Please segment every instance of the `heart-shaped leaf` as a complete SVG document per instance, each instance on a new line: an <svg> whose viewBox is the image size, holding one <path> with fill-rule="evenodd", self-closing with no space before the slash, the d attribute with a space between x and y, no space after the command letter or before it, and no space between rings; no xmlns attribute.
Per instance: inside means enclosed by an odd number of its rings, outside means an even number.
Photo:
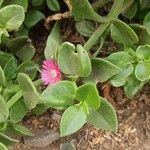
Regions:
<svg viewBox="0 0 150 150"><path fill-rule="evenodd" d="M100 99L99 94L95 85L96 84L94 84L88 83L90 84L85 84L81 86L77 89L75 99L76 99L81 102L85 102L89 105L88 106L94 109L98 109L100 106Z"/></svg>
<svg viewBox="0 0 150 150"><path fill-rule="evenodd" d="M82 77L84 77L89 76L89 75L91 71L91 62L87 52L85 51L81 45L77 45L77 48L72 44L68 42L64 42L61 46L59 50L58 57L58 61L59 67L60 67L62 72L66 74L71 75ZM78 52L76 53L75 54L75 49Z"/></svg>
<svg viewBox="0 0 150 150"><path fill-rule="evenodd" d="M95 110L91 109L90 113L87 118L87 121L95 127L105 130L113 131L117 131L118 126L118 122L116 113L114 109L110 103L105 99L101 97L101 105L99 109L97 110Z"/></svg>
<svg viewBox="0 0 150 150"><path fill-rule="evenodd" d="M145 61L138 63L138 64L135 69L135 75L138 80L143 81L150 79L150 60L146 61Z"/></svg>
<svg viewBox="0 0 150 150"><path fill-rule="evenodd" d="M31 79L27 75L23 73L19 73L18 76L18 83L22 91L24 100L25 103L27 108L30 110L34 108L37 104L39 101L39 95Z"/></svg>
<svg viewBox="0 0 150 150"><path fill-rule="evenodd" d="M86 119L87 115L85 110L84 109L83 105L78 106L74 105L76 106L71 106L68 108L66 110L63 114L61 120L60 124L60 128L61 136L66 136L71 134L77 131L86 123Z"/></svg>
<svg viewBox="0 0 150 150"><path fill-rule="evenodd" d="M1 123L5 122L8 118L9 114L9 110L6 103L1 95L0 96L0 123ZM0 139L0 141L1 141L1 140Z"/></svg>
<svg viewBox="0 0 150 150"><path fill-rule="evenodd" d="M76 88L74 84L72 82L68 81L61 81L53 85L46 88L41 95L41 97L40 98L45 105L53 108L62 109L67 108L69 106L73 105L73 100L74 102Z"/></svg>
<svg viewBox="0 0 150 150"><path fill-rule="evenodd" d="M117 19L115 19L112 21L111 30L111 36L114 41L118 43L124 44L125 45L130 46L138 42L138 38L135 32L125 23Z"/></svg>

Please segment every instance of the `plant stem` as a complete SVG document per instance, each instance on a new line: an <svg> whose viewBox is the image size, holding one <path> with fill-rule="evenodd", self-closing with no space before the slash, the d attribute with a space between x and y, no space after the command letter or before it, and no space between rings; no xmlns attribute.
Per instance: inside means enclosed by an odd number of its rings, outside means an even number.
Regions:
<svg viewBox="0 0 150 150"><path fill-rule="evenodd" d="M15 104L22 96L22 91L21 90L19 91L13 96L11 98L7 103L7 107L10 108L11 108L11 106Z"/></svg>
<svg viewBox="0 0 150 150"><path fill-rule="evenodd" d="M106 24L101 24L93 34L88 40L85 44L84 47L85 50L88 51L92 48L92 46L96 44L98 39L99 39L108 27L109 27L110 23L104 23Z"/></svg>

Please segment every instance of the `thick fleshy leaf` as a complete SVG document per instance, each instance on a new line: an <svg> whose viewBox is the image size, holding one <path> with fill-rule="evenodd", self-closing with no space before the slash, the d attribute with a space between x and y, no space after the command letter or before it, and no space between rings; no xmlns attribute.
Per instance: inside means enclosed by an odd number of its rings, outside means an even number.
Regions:
<svg viewBox="0 0 150 150"><path fill-rule="evenodd" d="M59 50L58 57L58 63L60 68L62 72L66 74L71 75L82 77L88 77L91 72L91 62L88 54L83 48L81 45L77 45L77 48L72 44L68 42L64 42L61 46ZM77 53L75 53L75 50L77 50Z"/></svg>
<svg viewBox="0 0 150 150"><path fill-rule="evenodd" d="M60 11L60 6L58 2L58 0L46 0L48 8L53 11Z"/></svg>
<svg viewBox="0 0 150 150"><path fill-rule="evenodd" d="M16 52L16 56L20 58L21 61L30 61L33 57L35 53L35 49L34 46L30 45L25 45L25 46L21 48L23 49L21 49Z"/></svg>
<svg viewBox="0 0 150 150"><path fill-rule="evenodd" d="M4 72L2 68L1 67L0 65L0 86L5 86L5 81L6 81Z"/></svg>
<svg viewBox="0 0 150 150"><path fill-rule="evenodd" d="M8 149L4 144L0 142L0 150L8 150Z"/></svg>
<svg viewBox="0 0 150 150"><path fill-rule="evenodd" d="M145 16L143 24L146 28L150 36L150 12Z"/></svg>
<svg viewBox="0 0 150 150"><path fill-rule="evenodd" d="M8 118L9 114L9 110L6 103L1 95L0 96L0 123L1 123L5 122Z"/></svg>
<svg viewBox="0 0 150 150"><path fill-rule="evenodd" d="M123 16L127 17L128 19L132 19L135 15L137 11L137 2L133 0L125 0L124 3L123 11L122 12Z"/></svg>
<svg viewBox="0 0 150 150"><path fill-rule="evenodd" d="M88 37L90 37L94 32L96 30L93 24L92 23L85 20L84 21L78 22L76 24L76 28L79 33L83 36Z"/></svg>
<svg viewBox="0 0 150 150"><path fill-rule="evenodd" d="M75 97L76 87L72 82L68 81L61 81L57 83L46 88L41 95L40 100L41 98L42 103L43 103L47 106L54 108L61 109L67 108L69 106L73 105L73 102Z"/></svg>
<svg viewBox="0 0 150 150"><path fill-rule="evenodd" d="M145 45L143 46L139 46L136 51L137 57L140 59L150 59L150 45Z"/></svg>
<svg viewBox="0 0 150 150"><path fill-rule="evenodd" d="M36 77L38 68L38 65L35 63L31 61L27 61L23 62L17 69L17 72L20 73L24 73L28 75L32 80Z"/></svg>
<svg viewBox="0 0 150 150"><path fill-rule="evenodd" d="M106 99L102 98L101 99L101 105L99 109L97 110L95 110L91 109L90 113L87 118L87 121L95 127L105 130L113 131L117 131L118 127L118 122L116 113L113 107L112 106Z"/></svg>
<svg viewBox="0 0 150 150"><path fill-rule="evenodd" d="M20 122L27 113L28 111L24 102L23 99L21 99L17 101L10 109L10 120L16 123Z"/></svg>
<svg viewBox="0 0 150 150"><path fill-rule="evenodd" d="M119 87L124 85L125 84L128 77L129 76L131 75L134 69L133 65L131 64L130 64L126 66L121 72L116 75L113 76L110 80L111 84L115 87Z"/></svg>
<svg viewBox="0 0 150 150"><path fill-rule="evenodd" d="M126 52L115 52L117 53L113 53L107 57L107 60L114 64L115 65L123 69L125 67L130 64L131 59L131 55L130 55Z"/></svg>
<svg viewBox="0 0 150 150"><path fill-rule="evenodd" d="M22 6L23 7L25 11L27 11L28 5L28 0L4 0L3 5L2 3L2 7L9 5L13 5L13 4Z"/></svg>
<svg viewBox="0 0 150 150"><path fill-rule="evenodd" d="M46 44L46 49L45 47L44 54L46 59L55 59L57 58L58 50L59 47L61 43L61 39L60 26L59 22L56 22L49 36L48 37Z"/></svg>
<svg viewBox="0 0 150 150"><path fill-rule="evenodd" d="M20 142L16 140L11 138L4 134L0 132L0 142L1 142L7 146L9 146L18 142Z"/></svg>
<svg viewBox="0 0 150 150"><path fill-rule="evenodd" d="M117 19L115 19L112 21L111 30L111 36L114 41L118 43L124 44L125 45L130 46L138 42L138 38L135 32L125 23Z"/></svg>
<svg viewBox="0 0 150 150"><path fill-rule="evenodd" d="M31 79L27 75L23 73L19 73L18 76L18 83L22 91L24 100L25 103L27 108L30 110L32 109L38 104L39 100L39 95Z"/></svg>
<svg viewBox="0 0 150 150"><path fill-rule="evenodd" d="M88 83L90 84L85 84L81 86L77 89L75 99L81 102L85 102L89 105L88 106L94 109L98 109L100 106L100 99L99 94L98 92L95 84L92 84Z"/></svg>
<svg viewBox="0 0 150 150"><path fill-rule="evenodd" d="M44 14L39 11L35 10L30 10L32 11L28 11L26 14L25 20L24 23L28 28L30 28L34 26L41 20L45 18Z"/></svg>
<svg viewBox="0 0 150 150"><path fill-rule="evenodd" d="M135 76L133 73L128 79L125 85L124 86L125 95L129 98L130 98L130 99L134 97L134 96L138 91L144 84L144 82L139 81Z"/></svg>
<svg viewBox="0 0 150 150"><path fill-rule="evenodd" d="M9 126L7 132L12 133L23 136L32 136L33 135L31 131L27 128L22 125L19 124L9 123Z"/></svg>
<svg viewBox="0 0 150 150"><path fill-rule="evenodd" d="M9 80L15 77L17 69L17 61L15 57L12 57L7 63L4 68L4 71L6 79Z"/></svg>
<svg viewBox="0 0 150 150"><path fill-rule="evenodd" d="M31 0L32 5L36 7L42 5L44 1L42 0Z"/></svg>
<svg viewBox="0 0 150 150"><path fill-rule="evenodd" d="M135 75L137 79L141 81L145 81L149 79L150 79L150 60L146 61L145 61L138 63L135 69Z"/></svg>
<svg viewBox="0 0 150 150"><path fill-rule="evenodd" d="M3 28L8 31L10 31L18 29L21 25L24 20L25 16L23 7L22 7L18 5L11 5L4 7L1 9L0 10L0 21L1 19L0 24L1 28Z"/></svg>
<svg viewBox="0 0 150 150"><path fill-rule="evenodd" d="M99 58L95 58L91 60L92 64L92 71L91 75L86 79L86 78L84 79L88 82L94 81L97 82L104 82L111 78L113 76L119 73L122 69L108 61L104 59Z"/></svg>
<svg viewBox="0 0 150 150"><path fill-rule="evenodd" d="M60 130L62 138L64 136L66 136L72 134L80 129L86 122L87 115L85 110L84 109L83 105L78 106L74 105L75 106L71 106L67 109L66 110L63 114L61 119L60 126Z"/></svg>

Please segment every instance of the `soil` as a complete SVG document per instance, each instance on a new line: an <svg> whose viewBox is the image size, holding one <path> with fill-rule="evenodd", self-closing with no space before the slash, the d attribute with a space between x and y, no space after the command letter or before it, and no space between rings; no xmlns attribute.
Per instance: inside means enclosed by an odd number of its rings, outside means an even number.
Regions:
<svg viewBox="0 0 150 150"><path fill-rule="evenodd" d="M41 149L46 150L59 150L62 143L66 142L70 142L74 145L77 150L150 150L150 84L146 84L143 88L132 100L127 99L124 94L123 90L120 88L112 88L108 90L106 95L106 90L100 90L102 95L108 98L117 111L119 123L119 127L118 132L113 133L97 129L91 126L86 124L81 130L74 134L65 138L61 138L47 147ZM62 112L51 109L42 115L37 116L30 114L24 119L23 124L34 132L39 130L43 130L46 128L54 130L59 132L59 123ZM39 30L40 26L33 28L33 31L37 31L31 33L31 39L32 39L37 51L37 54L34 61L38 61L43 59L43 57L39 57L43 52L45 46L45 42L49 33L50 32L42 27L42 30ZM64 40L70 41L76 44L79 43L84 43L85 39L68 26L66 26L64 21L65 31L62 29L63 36ZM20 142L12 147L11 150L38 150L38 148L30 147L24 144L23 138L19 138Z"/></svg>

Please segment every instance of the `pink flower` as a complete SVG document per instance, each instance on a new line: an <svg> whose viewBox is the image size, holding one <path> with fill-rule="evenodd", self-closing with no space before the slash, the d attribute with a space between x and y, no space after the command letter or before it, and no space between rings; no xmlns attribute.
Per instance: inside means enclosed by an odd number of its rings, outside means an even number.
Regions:
<svg viewBox="0 0 150 150"><path fill-rule="evenodd" d="M61 72L59 66L53 61L49 59L48 59L44 61L43 61L41 73L41 80L43 81L44 85L51 85L61 80Z"/></svg>

